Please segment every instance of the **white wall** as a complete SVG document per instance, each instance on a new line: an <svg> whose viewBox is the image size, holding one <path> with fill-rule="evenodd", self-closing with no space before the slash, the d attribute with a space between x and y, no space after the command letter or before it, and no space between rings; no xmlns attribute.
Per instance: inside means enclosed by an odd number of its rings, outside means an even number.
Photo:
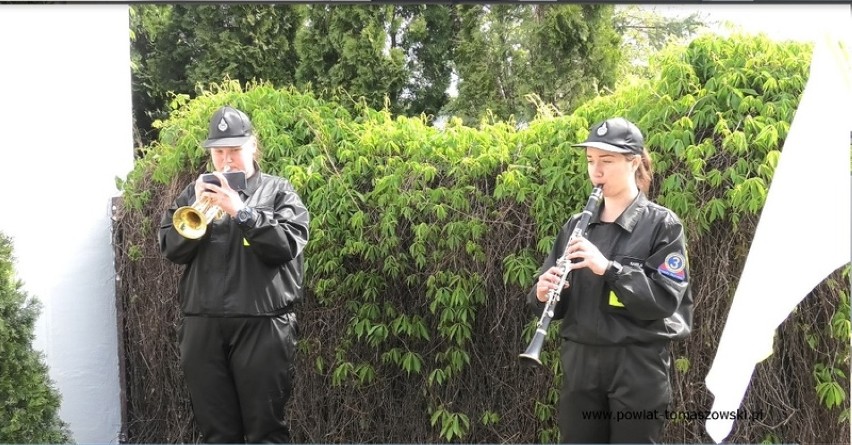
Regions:
<svg viewBox="0 0 852 445"><path fill-rule="evenodd" d="M0 160L0 230L13 237L18 275L26 292L43 302L42 314L36 326L36 348L44 352L51 376L63 398L60 415L70 426L76 442L118 443L120 422L115 283L110 227L110 198L117 194L114 177L125 177L133 162L129 43L128 5L0 5Z"/></svg>

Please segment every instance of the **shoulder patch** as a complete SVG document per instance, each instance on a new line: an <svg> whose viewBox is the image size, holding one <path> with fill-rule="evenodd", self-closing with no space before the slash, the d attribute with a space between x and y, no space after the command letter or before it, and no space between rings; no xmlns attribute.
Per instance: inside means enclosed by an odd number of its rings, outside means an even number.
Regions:
<svg viewBox="0 0 852 445"><path fill-rule="evenodd" d="M681 253L673 252L666 256L665 260L663 262L657 269L659 273L677 281L681 282L685 280L686 259Z"/></svg>

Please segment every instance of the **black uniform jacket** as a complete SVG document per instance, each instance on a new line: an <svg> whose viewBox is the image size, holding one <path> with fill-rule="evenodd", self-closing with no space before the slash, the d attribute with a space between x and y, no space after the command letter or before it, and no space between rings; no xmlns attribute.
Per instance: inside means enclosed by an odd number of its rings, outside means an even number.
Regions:
<svg viewBox="0 0 852 445"><path fill-rule="evenodd" d="M192 204L195 200L194 182L188 185L163 216L159 232L159 243L162 254L174 263L187 265L179 286L182 312L187 315L228 316L248 316L275 315L291 311L302 298L303 265L303 251L308 241L309 213L289 181L257 171L247 182L246 190L240 193L246 205L252 209L255 217L251 224L241 225L227 215L211 224L204 236L197 240L186 239L176 232L172 225L172 217L178 207Z"/></svg>
<svg viewBox="0 0 852 445"><path fill-rule="evenodd" d="M617 345L679 339L689 335L692 327L693 302L690 285L684 229L678 217L671 211L649 200L640 192L637 197L613 223L601 223L600 216L603 204L590 220L586 236L608 259L615 261L623 267L619 274L609 270L603 276L597 275L587 268L572 270L569 276L570 286L562 291L553 319L563 319L560 332L563 338L580 343L595 345ZM579 214L571 218L558 233L551 252L539 271L539 275L554 265L558 257L562 256L570 235L579 219ZM540 315L544 305L535 298L535 285L527 298L528 305Z"/></svg>

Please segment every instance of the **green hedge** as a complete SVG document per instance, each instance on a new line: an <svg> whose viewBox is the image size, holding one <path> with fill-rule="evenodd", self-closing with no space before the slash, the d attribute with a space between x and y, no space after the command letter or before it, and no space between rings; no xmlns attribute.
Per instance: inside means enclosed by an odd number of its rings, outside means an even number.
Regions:
<svg viewBox="0 0 852 445"><path fill-rule="evenodd" d="M703 385L771 178L808 72L810 46L796 43L777 43L755 36L724 38L708 36L662 53L652 66L655 79L624 82L616 91L586 103L569 116L543 105L534 121L522 124L488 121L473 129L452 118L440 129L424 118L395 117L360 105L354 116L338 105L288 88L226 82L191 102L179 97L169 120L162 123L161 140L146 149L124 185L125 203L115 227L127 375L128 437L135 442L190 441L197 437L177 360L176 336L178 268L159 257L155 238L160 215L183 186L208 167L206 153L198 144L205 136L208 118L219 105L232 104L250 114L263 144L262 170L290 178L311 212L311 236L306 252L307 301L298 311L303 329L297 385L290 412L296 442L550 442L558 440L555 413L560 373L555 326L541 357L552 373L525 371L517 360L532 335L536 316L525 309L523 299L560 226L585 203L590 189L583 153L569 145L583 139L591 123L620 114L642 127L657 170L650 196L679 214L687 226L696 303L695 334L675 347L675 410L708 410L713 398ZM833 318L848 316L848 274L837 272L814 292L780 330L776 354L758 367L744 407L766 412L765 422L738 422L730 440L748 442L765 440L833 442L849 438L848 400L818 388L820 384L849 391L848 379L835 371L848 365L849 331L825 329ZM709 442L702 421L684 420L667 424L666 441Z"/></svg>

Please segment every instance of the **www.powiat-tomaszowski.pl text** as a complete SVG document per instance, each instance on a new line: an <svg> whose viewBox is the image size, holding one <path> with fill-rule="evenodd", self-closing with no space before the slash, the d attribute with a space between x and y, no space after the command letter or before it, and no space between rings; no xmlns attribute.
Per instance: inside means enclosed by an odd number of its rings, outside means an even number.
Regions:
<svg viewBox="0 0 852 445"><path fill-rule="evenodd" d="M640 420L656 420L660 419L675 420L714 420L719 419L742 420L759 420L763 419L764 414L762 410L752 412L742 409L736 410L721 411L703 410L705 411L651 410L615 411L585 411L581 414L584 420L613 420L617 421Z"/></svg>

